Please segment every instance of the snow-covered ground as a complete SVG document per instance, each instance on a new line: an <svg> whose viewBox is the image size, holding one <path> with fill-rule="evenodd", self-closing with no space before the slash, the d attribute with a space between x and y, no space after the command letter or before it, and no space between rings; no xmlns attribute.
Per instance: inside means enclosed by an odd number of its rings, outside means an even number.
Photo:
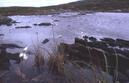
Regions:
<svg viewBox="0 0 129 83"><path fill-rule="evenodd" d="M49 15L41 15L33 16L35 15L27 16L10 16L10 17L20 23L10 26L0 26L0 31L1 35L3 32L4 36L0 38L5 42L11 41L12 42L17 42L22 43L25 45L30 45L34 42L38 40L38 42L40 42L47 38L48 39L53 40L53 34L54 32L54 37L60 41L66 42L68 43L72 43L75 37L81 37L84 35L86 35L95 36L99 38L104 37L118 38L125 39L129 40L129 13L111 13L105 12L89 13L81 14L77 12L68 12L66 13L57 14ZM50 23L54 25L48 26L35 26L32 24L47 23L45 22ZM19 26L30 26L33 28L23 29L17 29L14 27L18 27ZM53 30L52 28L53 26Z"/></svg>
<svg viewBox="0 0 129 83"><path fill-rule="evenodd" d="M68 12L64 13L48 15L39 15L21 16L11 16L9 17L16 21L19 22L11 26L0 26L0 34L4 34L4 36L0 36L0 43L12 43L24 46L25 48L26 46L32 49L32 46L37 45L42 46L45 48L49 49L53 48L53 46L57 45L57 43L64 42L69 43L73 43L75 37L81 37L84 35L93 36L99 38L107 37L114 38L119 38L127 40L129 40L129 13L117 13L101 12L91 13L87 13L81 12L83 13L77 12ZM53 24L49 26L36 26L33 24L39 24L42 23L49 23ZM16 28L14 27L19 27L21 26L29 26L32 28ZM40 43L42 42L46 39L50 40L49 41L48 43L44 44ZM15 50L14 52L16 52L16 48ZM56 44L55 42L53 41L56 41ZM13 52L12 50L10 51Z"/></svg>
<svg viewBox="0 0 129 83"><path fill-rule="evenodd" d="M77 37L81 37L84 35L93 36L99 38L108 37L115 38L119 38L127 40L129 40L129 13L115 13L103 12L89 13L71 12L68 12L64 13L48 15L39 15L21 16L11 16L9 17L16 21L19 22L11 26L6 26L4 25L0 26L0 34L4 34L4 36L0 36L0 43L13 43L24 46L25 48L27 45L28 49L28 50L32 50L32 46L37 44L40 46L45 48L49 50L50 49L56 44L61 42L72 43L74 42L74 38ZM33 62L34 56L28 55L26 56L30 57L27 59L29 60L23 61L24 67L21 68L31 68ZM49 26L36 26L33 24L39 24L42 23L49 23L53 24ZM7 49L7 51L14 52L18 52L16 51L22 52L22 49ZM49 39L50 40L48 43L44 44L40 43L45 39ZM14 28L21 26L29 26L32 28ZM12 68L13 71L15 69L17 65L11 65L15 67ZM56 42L56 43L54 42L55 40Z"/></svg>

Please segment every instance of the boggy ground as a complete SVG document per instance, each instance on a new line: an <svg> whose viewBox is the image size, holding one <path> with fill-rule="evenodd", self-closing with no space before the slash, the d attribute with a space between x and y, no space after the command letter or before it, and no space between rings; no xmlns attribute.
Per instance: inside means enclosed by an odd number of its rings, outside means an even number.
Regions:
<svg viewBox="0 0 129 83"><path fill-rule="evenodd" d="M46 61L42 52L41 53L39 49L35 55L34 64L32 68L30 70L29 67L27 72L26 72L22 69L25 69L20 67L15 67L14 71L7 71L7 69L3 70L0 70L0 83L101 83L99 82L113 83L112 81L112 77L109 75L103 72L103 73L99 70L95 68L94 69L88 68L84 68L78 65L74 62L71 61L66 58L65 57L62 47L63 46L59 46L59 50L58 52L54 51L52 55L51 53L47 61ZM19 64L21 63L17 63L15 64ZM25 65L27 64L23 64L21 65ZM1 60L3 59L1 58L0 58ZM29 73L30 71L30 75Z"/></svg>
<svg viewBox="0 0 129 83"><path fill-rule="evenodd" d="M35 55L35 57L32 68L27 68L27 71L21 70L25 68L17 67L15 67L15 72L10 71L6 72L7 70L8 69L1 70L0 79L1 77L0 81L3 83L53 83L104 83L116 83L114 82L127 83L129 80L129 72L128 74L129 68L128 66L129 62L129 42L128 40L118 39L107 38L99 39L99 40L94 37L92 37L84 36L83 39L75 38L75 43L73 44L67 44L61 43L59 46L57 51L53 49L53 54L49 53L49 55L47 59L45 59L44 51L43 53L42 50L36 49L37 51ZM5 50L2 50L4 48L22 48L22 47L15 45L11 44L5 45L7 44L2 44L1 46L1 56ZM17 55L17 59L15 56L15 59L11 57L10 59L12 59L16 61L19 61L19 63L14 63L19 65L20 64L25 65L27 64L22 64L22 62L20 58L18 58L19 54L15 54L12 56ZM2 63L1 64L5 62L10 63L8 57L4 56L4 62L0 62ZM11 66L6 64L5 64L7 69ZM2 61L3 58L0 58L0 61ZM6 54L3 55L8 55L5 51Z"/></svg>
<svg viewBox="0 0 129 83"><path fill-rule="evenodd" d="M128 63L129 65L129 41L127 40L119 39L105 38L99 39L99 40L94 37L91 37L85 36L81 39L75 38L75 43L73 44L61 44L61 48L62 46L64 50L64 54L49 54L52 55L64 55L60 57L61 56L50 57L49 56L48 61L44 60L44 53L39 53L38 51L35 55L37 59L32 63L30 63L35 65L29 68L26 62L26 60L24 64L21 58L19 58L19 53L13 54L7 52L5 51L9 48L24 48L15 44L1 44L0 47L1 51L0 52L1 53L0 60L0 83L51 83L63 83L61 82L68 83L100 83L98 82L104 83L102 82L110 83L114 83L115 80L120 81L120 83L124 83L128 82L129 76L128 72L129 70ZM16 63L13 63L19 67L14 67L14 69L10 69L12 60ZM50 41L48 40L41 42L44 43ZM45 26L50 24L51 23L46 23ZM34 26L39 26L39 22L38 24ZM40 23L43 24L43 27L45 23ZM56 53L63 51L61 50ZM23 27L18 27L21 28L25 28ZM25 72L24 68L25 69L27 70ZM22 66L18 66L20 65L22 65ZM126 36L128 35L123 35Z"/></svg>
<svg viewBox="0 0 129 83"><path fill-rule="evenodd" d="M73 44L62 44L62 45L65 49L65 53L67 54L66 58L71 61L76 61L80 66L85 67L86 62L87 63L92 66L94 66L98 68L100 68L100 70L103 70L107 72L114 77L114 80L118 79L117 80L121 83L127 83L125 82L129 81L129 65L128 67L129 61L129 42L128 40L116 39L109 38L105 38L98 40L96 38L92 37L84 36L83 39L75 38L75 43ZM115 73L117 74L115 77Z"/></svg>

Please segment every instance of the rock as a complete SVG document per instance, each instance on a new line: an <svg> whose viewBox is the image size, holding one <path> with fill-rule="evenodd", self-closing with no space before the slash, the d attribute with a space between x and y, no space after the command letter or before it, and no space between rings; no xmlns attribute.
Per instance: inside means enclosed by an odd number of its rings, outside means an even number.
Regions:
<svg viewBox="0 0 129 83"><path fill-rule="evenodd" d="M5 25L10 26L14 23L17 23L11 19L11 18L3 16L0 16L0 25Z"/></svg>
<svg viewBox="0 0 129 83"><path fill-rule="evenodd" d="M88 38L89 37L85 35L84 37L83 35L84 40L87 40Z"/></svg>
<svg viewBox="0 0 129 83"><path fill-rule="evenodd" d="M93 42L97 41L97 39L93 37L89 37L89 40Z"/></svg>
<svg viewBox="0 0 129 83"><path fill-rule="evenodd" d="M45 39L45 41L44 39L42 43L45 44L50 41L48 40L50 39Z"/></svg>
<svg viewBox="0 0 129 83"><path fill-rule="evenodd" d="M0 34L0 36L4 36L4 34Z"/></svg>
<svg viewBox="0 0 129 83"><path fill-rule="evenodd" d="M39 24L34 24L32 25L37 26Z"/></svg>
<svg viewBox="0 0 129 83"><path fill-rule="evenodd" d="M49 23L46 22L46 23L34 24L36 26L51 26L53 24Z"/></svg>
<svg viewBox="0 0 129 83"><path fill-rule="evenodd" d="M18 29L21 28L32 28L29 26L20 26L18 27L14 27Z"/></svg>

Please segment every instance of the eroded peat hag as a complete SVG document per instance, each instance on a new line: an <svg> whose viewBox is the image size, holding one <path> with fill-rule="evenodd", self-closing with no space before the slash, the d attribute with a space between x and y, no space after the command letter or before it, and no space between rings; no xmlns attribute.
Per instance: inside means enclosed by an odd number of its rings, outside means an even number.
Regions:
<svg viewBox="0 0 129 83"><path fill-rule="evenodd" d="M4 16L1 16L0 14L0 26L3 25L11 26L13 24L17 22L8 17Z"/></svg>
<svg viewBox="0 0 129 83"><path fill-rule="evenodd" d="M6 50L9 48L13 48L11 49L16 48L23 48L23 47L13 44L0 44L0 70L9 70L10 64L10 60L14 60L16 63L20 63L21 60L19 56L19 53L10 53Z"/></svg>
<svg viewBox="0 0 129 83"><path fill-rule="evenodd" d="M88 65L94 66L99 69L107 72L113 76L115 76L114 79L114 81L120 81L120 83L124 83L129 81L129 74L127 73L129 70L129 66L126 64L129 64L129 49L128 44L129 46L129 41L127 40L119 39L105 38L98 40L96 38L92 37L84 36L83 39L75 38L75 43L73 44L61 44L65 49L65 53L67 54L66 58L71 61L75 61L78 64L83 67L87 67L85 66L86 64L84 63L90 64Z"/></svg>
<svg viewBox="0 0 129 83"><path fill-rule="evenodd" d="M53 24L49 23L42 23L38 24L33 24L36 26L51 26Z"/></svg>
<svg viewBox="0 0 129 83"><path fill-rule="evenodd" d="M14 28L19 29L22 28L20 29L25 28L31 28L31 26L18 26L20 27L16 27Z"/></svg>

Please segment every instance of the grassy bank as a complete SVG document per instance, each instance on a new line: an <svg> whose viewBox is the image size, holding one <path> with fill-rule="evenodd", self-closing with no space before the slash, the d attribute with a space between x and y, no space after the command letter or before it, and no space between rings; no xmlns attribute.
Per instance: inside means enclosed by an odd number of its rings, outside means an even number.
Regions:
<svg viewBox="0 0 129 83"><path fill-rule="evenodd" d="M113 1L102 1L98 2L92 1L94 2L88 2L84 1L76 2L68 4L61 5L57 6L43 7L37 7L39 8L31 7L1 7L0 10L0 14L3 15L33 15L48 14L60 12L69 11L113 11L117 12L115 11L120 12L129 12L129 1L125 0L121 1L120 0L117 0Z"/></svg>

